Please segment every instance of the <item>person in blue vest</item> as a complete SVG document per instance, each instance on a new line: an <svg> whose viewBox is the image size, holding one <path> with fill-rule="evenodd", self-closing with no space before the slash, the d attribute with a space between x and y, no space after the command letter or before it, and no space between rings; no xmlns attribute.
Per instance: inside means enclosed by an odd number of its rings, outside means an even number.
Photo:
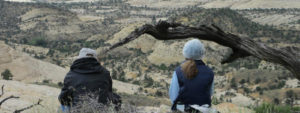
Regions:
<svg viewBox="0 0 300 113"><path fill-rule="evenodd" d="M183 52L183 56L185 57L185 61L179 66L174 71L170 87L169 92L170 99L173 105L172 106L172 110L175 110L182 109L187 112L194 111L196 110L192 108L191 109L190 105L197 105L202 106L204 105L210 107L211 105L211 98L213 94L214 90L214 74L212 70L207 66L205 64L202 60L203 57L205 52L205 49L203 45L200 40L196 39L194 39L189 41L184 45Z"/></svg>

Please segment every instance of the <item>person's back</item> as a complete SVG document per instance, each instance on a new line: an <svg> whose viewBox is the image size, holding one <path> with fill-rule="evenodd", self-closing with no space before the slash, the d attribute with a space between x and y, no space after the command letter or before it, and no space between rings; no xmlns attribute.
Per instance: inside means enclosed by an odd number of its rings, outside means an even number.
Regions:
<svg viewBox="0 0 300 113"><path fill-rule="evenodd" d="M196 60L195 62L197 66L198 73L197 74L194 78L190 79L186 78L183 71L181 66L177 67L175 71L178 78L179 87L181 88L182 92L179 99L181 102L187 105L195 105L193 104L200 105L200 106L206 104L211 105L211 86L213 82L213 77L214 77L213 73L210 68L209 68L200 60Z"/></svg>
<svg viewBox="0 0 300 113"><path fill-rule="evenodd" d="M105 104L109 98L109 94L112 93L112 79L111 79L109 71L100 65L100 64L96 58L96 55L94 50L83 48L80 52L79 58L78 59L74 61L71 67L64 80L64 85L62 89L61 93L59 96L59 100L63 106L75 106L83 100L81 100L83 96L94 95L98 96L98 101L99 103L103 103Z"/></svg>
<svg viewBox="0 0 300 113"><path fill-rule="evenodd" d="M179 106L177 105L184 106L184 110L189 112L189 110L196 110L194 109L189 109L190 105L207 106L211 106L211 97L213 93L213 89L214 85L213 86L214 75L212 70L204 64L204 63L201 59L203 58L205 50L203 45L199 40L195 39L191 40L186 43L183 49L183 54L186 59L181 65L176 68L173 74L172 80L169 91L170 98L173 104L172 109L173 110L177 110Z"/></svg>
<svg viewBox="0 0 300 113"><path fill-rule="evenodd" d="M98 94L99 96L99 102L104 103L106 103L108 96L108 92L112 92L112 83L109 72L97 62L97 60L93 58L84 58L76 60L71 67L71 71L67 74L66 78L65 83L68 83L68 87L71 88L72 92L72 105L76 105L77 102L80 101L80 97L83 96L88 95L88 93Z"/></svg>

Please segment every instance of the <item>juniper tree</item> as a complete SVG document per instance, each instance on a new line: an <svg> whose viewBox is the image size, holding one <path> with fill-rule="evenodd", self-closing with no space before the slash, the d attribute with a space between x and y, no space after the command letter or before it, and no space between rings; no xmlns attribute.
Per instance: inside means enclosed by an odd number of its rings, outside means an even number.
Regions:
<svg viewBox="0 0 300 113"><path fill-rule="evenodd" d="M6 80L12 80L13 76L10 71L11 70L5 69L5 71L1 73L1 77Z"/></svg>

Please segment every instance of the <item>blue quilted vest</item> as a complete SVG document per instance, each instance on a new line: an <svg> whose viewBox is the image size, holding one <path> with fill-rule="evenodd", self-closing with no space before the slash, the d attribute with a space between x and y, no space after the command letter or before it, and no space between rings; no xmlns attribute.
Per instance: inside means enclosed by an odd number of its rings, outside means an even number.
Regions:
<svg viewBox="0 0 300 113"><path fill-rule="evenodd" d="M202 60L196 60L196 62L198 70L198 74L195 78L191 79L186 79L182 70L180 66L176 68L176 72L178 79L180 89L179 94L176 100L186 105L191 105L196 104L202 106L200 105L209 104L207 105L211 106L211 99L210 90L214 75L212 70L208 67L206 66Z"/></svg>

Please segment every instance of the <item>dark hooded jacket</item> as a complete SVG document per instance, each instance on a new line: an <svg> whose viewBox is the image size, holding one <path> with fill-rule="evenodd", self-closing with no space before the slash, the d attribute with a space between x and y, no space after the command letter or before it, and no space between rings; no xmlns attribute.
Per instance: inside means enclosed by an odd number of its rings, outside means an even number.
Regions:
<svg viewBox="0 0 300 113"><path fill-rule="evenodd" d="M81 96L84 96L90 93L96 94L99 97L98 102L103 103L107 103L109 93L112 93L112 79L111 79L109 71L100 65L98 61L94 58L82 58L74 61L69 72L67 74L64 80L64 84L61 92L59 96L59 100L62 105L71 106L69 105L75 106L77 102L81 101Z"/></svg>

